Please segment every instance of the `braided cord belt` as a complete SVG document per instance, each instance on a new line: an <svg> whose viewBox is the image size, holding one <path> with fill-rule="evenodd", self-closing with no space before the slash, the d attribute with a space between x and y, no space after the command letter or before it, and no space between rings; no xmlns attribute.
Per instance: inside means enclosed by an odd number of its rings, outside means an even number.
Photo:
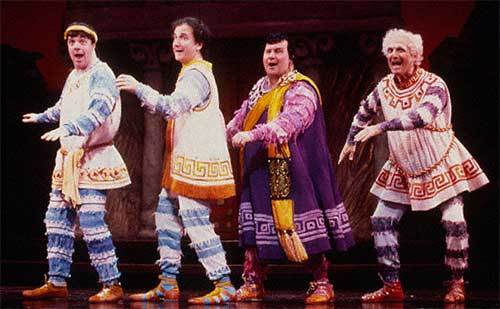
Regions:
<svg viewBox="0 0 500 309"><path fill-rule="evenodd" d="M394 167L407 177L412 178L416 178L428 174L438 167L448 156L451 149L455 141L455 136L452 130L452 132L452 137L450 142L446 150L443 155L440 159L430 166L419 171L415 173L411 173L404 170L397 162L392 155L388 159ZM429 125L423 128L435 132L447 132L453 129L451 124L444 128L437 128Z"/></svg>

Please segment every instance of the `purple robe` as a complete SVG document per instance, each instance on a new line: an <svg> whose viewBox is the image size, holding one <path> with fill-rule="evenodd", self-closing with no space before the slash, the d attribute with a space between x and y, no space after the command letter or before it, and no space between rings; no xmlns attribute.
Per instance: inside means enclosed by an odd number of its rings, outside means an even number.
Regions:
<svg viewBox="0 0 500 309"><path fill-rule="evenodd" d="M347 213L343 203L336 183L326 138L325 122L321 106L318 104L312 124L302 133L288 141L291 154L289 165L291 181L291 198L294 204L294 221L296 231L309 255L324 253L334 248L340 251L345 251L355 244ZM267 149L261 141L246 143L244 151L244 171L239 214L239 239L242 247L256 246L259 259L287 259L279 243L273 220L268 180ZM265 110L258 123L266 123L267 113Z"/></svg>

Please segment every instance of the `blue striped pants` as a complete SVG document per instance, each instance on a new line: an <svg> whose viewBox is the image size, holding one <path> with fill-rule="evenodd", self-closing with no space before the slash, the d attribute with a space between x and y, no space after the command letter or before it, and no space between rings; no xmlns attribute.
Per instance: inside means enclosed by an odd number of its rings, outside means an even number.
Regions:
<svg viewBox="0 0 500 309"><path fill-rule="evenodd" d="M231 273L227 264L224 250L221 243L219 236L215 233L213 225L210 221L210 204L206 201L200 200L196 200L181 196L174 198L169 197L166 190L163 188L159 196L159 200L155 216L156 227L158 236L158 250L160 254L160 258L157 262L159 265L163 276L170 277L175 277L179 272L181 265L181 239L184 233L188 235L191 241L191 246L196 252L198 259L205 269L207 275L210 280L217 280Z"/></svg>
<svg viewBox="0 0 500 309"><path fill-rule="evenodd" d="M104 220L106 196L107 190L79 189L82 203L78 208L73 208L70 203L63 200L61 191L53 189L50 195L50 201L45 217L46 233L48 238L47 251L47 255L49 266L49 281L56 283L61 283L70 277L70 269L72 262L72 255L74 251L74 232L76 228L76 220L78 216L80 227L83 233L83 238L87 245L91 263L98 273L99 277L99 282L106 283L116 281L120 276L117 266L117 259L110 231Z"/></svg>

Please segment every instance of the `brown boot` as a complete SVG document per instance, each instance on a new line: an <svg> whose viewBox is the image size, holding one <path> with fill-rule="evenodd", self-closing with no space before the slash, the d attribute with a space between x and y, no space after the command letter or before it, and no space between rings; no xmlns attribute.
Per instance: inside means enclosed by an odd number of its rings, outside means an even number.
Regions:
<svg viewBox="0 0 500 309"><path fill-rule="evenodd" d="M404 301L404 294L401 285L400 281L392 283L384 282L384 286L380 289L371 293L368 293L362 296L362 302L376 303L387 302L400 302Z"/></svg>
<svg viewBox="0 0 500 309"><path fill-rule="evenodd" d="M447 303L463 303L465 300L465 283L463 279L459 279L461 280L453 280L446 283L448 285L448 289L446 294L444 297L444 302Z"/></svg>
<svg viewBox="0 0 500 309"><path fill-rule="evenodd" d="M124 295L123 291L120 284L114 284L112 285L103 285L103 287L100 292L94 295L89 298L89 302L94 303L95 303L117 302L123 299Z"/></svg>
<svg viewBox="0 0 500 309"><path fill-rule="evenodd" d="M311 282L308 290L306 294L307 296L305 300L305 304L319 304L333 302L334 300L334 294L333 285L326 279L315 281Z"/></svg>
<svg viewBox="0 0 500 309"><path fill-rule="evenodd" d="M150 290L145 293L140 293L132 294L128 297L130 301L141 301L158 302L162 301L167 300L175 301L179 299L179 290L177 282L175 278L169 278L160 276L161 280L157 287Z"/></svg>
<svg viewBox="0 0 500 309"><path fill-rule="evenodd" d="M54 285L50 282L46 281L46 283L40 287L35 289L29 290L24 290L22 293L25 298L32 299L40 299L61 298L67 298L68 294L68 290L66 286L59 287Z"/></svg>

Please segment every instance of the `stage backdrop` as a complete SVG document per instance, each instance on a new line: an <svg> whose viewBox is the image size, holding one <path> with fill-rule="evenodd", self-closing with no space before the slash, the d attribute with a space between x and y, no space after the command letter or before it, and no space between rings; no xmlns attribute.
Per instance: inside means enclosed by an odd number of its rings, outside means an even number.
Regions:
<svg viewBox="0 0 500 309"><path fill-rule="evenodd" d="M337 166L336 161L359 102L388 71L381 51L381 38L386 30L393 27L403 27L423 34L425 65L448 82L454 106L454 130L490 177L491 184L480 191L466 196L466 210L471 238L471 261L498 261L498 8L494 3L447 3L295 1L201 2L114 2L8 2L2 6L2 259L30 259L28 249L16 254L17 243L43 242L43 218L50 188L50 176L57 144L41 142L38 137L53 126L23 125L20 120L23 113L43 110L57 101L60 89L70 68L62 35L65 25L75 19L93 24L99 33L98 56L112 67L116 74L128 73L166 94L172 91L180 68L171 55L170 22L182 16L199 16L210 26L215 36L207 59L213 63L225 119L229 121L256 80L263 75L261 62L264 36L271 31L287 31L298 46L296 64L299 69L317 82L322 93L330 150L340 188L351 219L356 238L361 245L370 239L369 217L375 207L375 199L368 192L381 165L387 158L386 141L384 135L361 146L354 162ZM115 239L126 241L154 241L153 211L156 206L162 167L164 120L144 112L134 96L122 94L123 107L122 122L115 143L126 160L133 182L129 187L109 192L107 219ZM442 236L438 213L434 212L407 215L400 236L414 245L429 239L438 243ZM237 239L238 197L214 203L213 218L218 231L225 240ZM239 174L236 152L232 151L234 175Z"/></svg>

